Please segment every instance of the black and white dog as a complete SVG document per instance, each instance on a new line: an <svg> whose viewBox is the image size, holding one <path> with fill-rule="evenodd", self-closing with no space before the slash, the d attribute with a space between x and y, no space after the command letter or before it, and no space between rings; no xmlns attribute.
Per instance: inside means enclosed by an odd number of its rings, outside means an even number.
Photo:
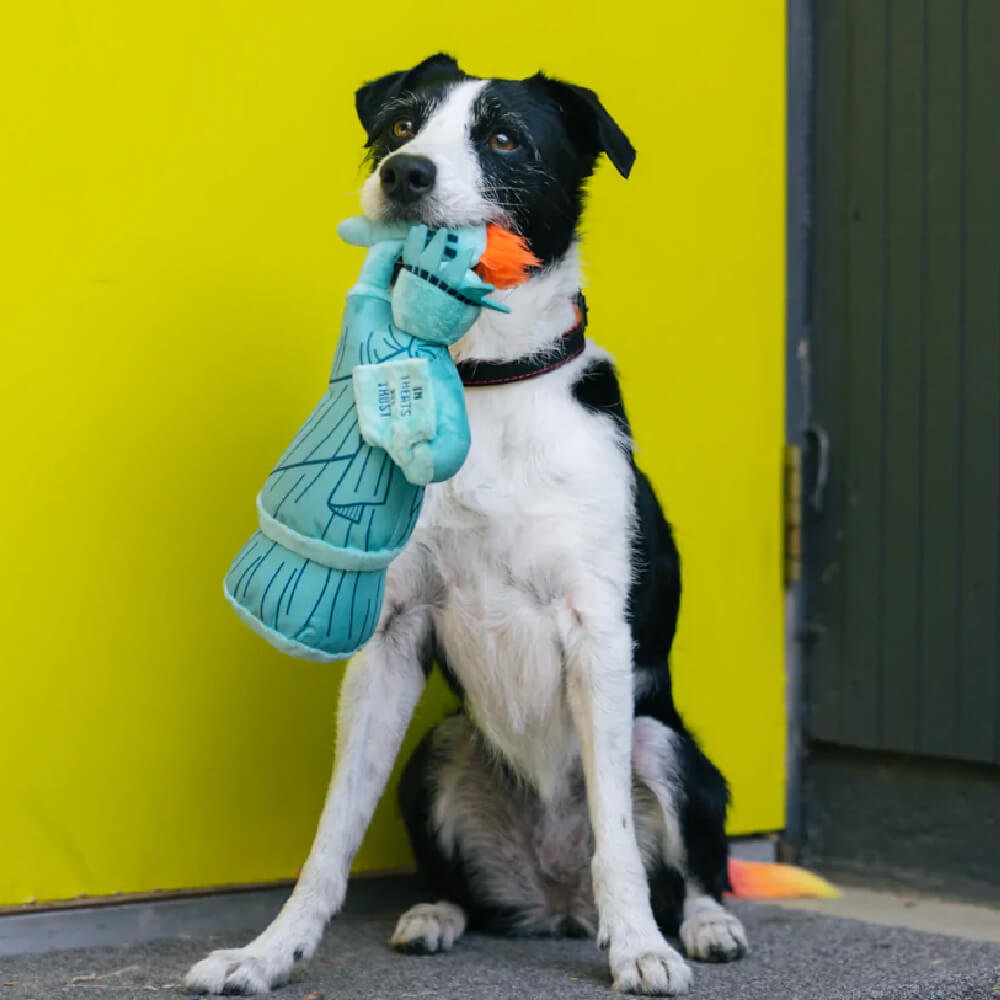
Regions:
<svg viewBox="0 0 1000 1000"><path fill-rule="evenodd" d="M402 915L390 943L400 950L431 952L449 950L467 927L524 935L593 934L607 948L615 988L639 994L675 994L688 988L691 971L664 935L678 934L689 958L724 961L739 957L747 948L742 926L719 902L727 883L726 782L690 736L673 704L668 660L680 599L679 561L671 533L648 481L633 463L630 432L611 358L593 343L568 352L565 334L577 325L581 278L576 239L585 183L602 152L625 177L635 160L632 145L593 92L539 75L520 81L470 78L450 57L438 55L361 87L357 110L367 133L373 172L363 186L362 205L371 218L422 221L433 227L498 221L524 235L542 265L526 283L493 295L511 307L509 316L485 311L453 350L456 361L487 360L486 370L519 372L465 392L473 446L458 475L429 489L412 541L389 569L382 617L375 636L347 669L339 706L335 771L312 849L291 898L271 925L247 947L212 953L187 974L190 989L214 993L260 993L286 980L295 963L313 955L327 922L343 905L349 867L395 762L409 720L434 662L461 698L462 710L432 729L405 767L400 798L418 865L435 900Z"/></svg>

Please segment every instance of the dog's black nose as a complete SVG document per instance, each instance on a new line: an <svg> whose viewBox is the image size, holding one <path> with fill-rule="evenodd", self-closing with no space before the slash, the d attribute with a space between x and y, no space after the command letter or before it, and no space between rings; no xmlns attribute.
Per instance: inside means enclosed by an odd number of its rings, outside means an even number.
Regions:
<svg viewBox="0 0 1000 1000"><path fill-rule="evenodd" d="M386 160L381 167L379 173L381 189L386 196L399 203L412 203L433 189L436 176L436 165L429 159L422 156L403 154L398 154Z"/></svg>

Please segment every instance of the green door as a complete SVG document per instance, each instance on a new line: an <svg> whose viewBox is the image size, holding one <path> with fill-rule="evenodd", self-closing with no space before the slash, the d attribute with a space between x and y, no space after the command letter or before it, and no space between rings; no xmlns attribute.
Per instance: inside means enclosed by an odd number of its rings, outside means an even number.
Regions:
<svg viewBox="0 0 1000 1000"><path fill-rule="evenodd" d="M812 640L807 658L808 728L812 738L840 745L1000 764L1000 137L1000 4L995 0L820 0L815 9L813 344L813 420L829 435L828 479L807 512L808 593Z"/></svg>

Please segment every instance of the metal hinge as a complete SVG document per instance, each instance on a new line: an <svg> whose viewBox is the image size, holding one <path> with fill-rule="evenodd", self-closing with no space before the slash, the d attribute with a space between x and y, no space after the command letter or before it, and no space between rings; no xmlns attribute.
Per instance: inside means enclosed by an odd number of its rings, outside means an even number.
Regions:
<svg viewBox="0 0 1000 1000"><path fill-rule="evenodd" d="M784 514L783 518L784 532L784 582L787 587L800 582L802 573L802 449L795 445L786 445L784 455Z"/></svg>

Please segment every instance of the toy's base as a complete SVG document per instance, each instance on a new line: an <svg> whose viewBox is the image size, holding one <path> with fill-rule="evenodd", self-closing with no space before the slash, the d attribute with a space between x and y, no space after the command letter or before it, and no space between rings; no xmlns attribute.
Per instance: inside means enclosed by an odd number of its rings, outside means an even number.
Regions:
<svg viewBox="0 0 1000 1000"><path fill-rule="evenodd" d="M320 662L330 662L348 657L366 644L375 631L382 609L386 569L367 571L340 570L318 564L256 531L233 562L224 580L224 592L241 619L276 648L290 655Z"/></svg>
<svg viewBox="0 0 1000 1000"><path fill-rule="evenodd" d="M243 622L282 653L295 657L312 661L329 663L347 659L360 650L364 644L343 651L329 652L309 646L288 637L270 628L253 615L234 598L223 583L225 598Z"/></svg>

